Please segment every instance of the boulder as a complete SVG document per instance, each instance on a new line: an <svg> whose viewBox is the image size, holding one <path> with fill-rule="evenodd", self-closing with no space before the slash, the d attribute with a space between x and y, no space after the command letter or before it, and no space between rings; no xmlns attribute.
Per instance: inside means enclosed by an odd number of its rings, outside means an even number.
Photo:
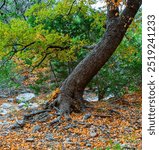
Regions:
<svg viewBox="0 0 159 150"><path fill-rule="evenodd" d="M16 97L16 101L19 102L24 102L24 103L29 101L36 96L35 95L34 93L24 93L22 94L21 94Z"/></svg>
<svg viewBox="0 0 159 150"><path fill-rule="evenodd" d="M12 98L8 98L8 102L14 102L14 99Z"/></svg>
<svg viewBox="0 0 159 150"><path fill-rule="evenodd" d="M7 114L8 113L6 109L0 108L0 117L2 114L2 116Z"/></svg>
<svg viewBox="0 0 159 150"><path fill-rule="evenodd" d="M0 94L0 98L7 98L8 96L4 94Z"/></svg>
<svg viewBox="0 0 159 150"><path fill-rule="evenodd" d="M39 107L40 106L36 103L30 103L29 106L30 109L35 109Z"/></svg>
<svg viewBox="0 0 159 150"><path fill-rule="evenodd" d="M47 133L45 137L46 140L49 141L53 141L54 140L53 135L54 134L48 133Z"/></svg>
<svg viewBox="0 0 159 150"><path fill-rule="evenodd" d="M7 103L3 103L1 106L2 108L7 109L11 108L13 106L11 104Z"/></svg>
<svg viewBox="0 0 159 150"><path fill-rule="evenodd" d="M34 133L40 130L41 128L41 126L37 125L33 127L32 132L33 133Z"/></svg>

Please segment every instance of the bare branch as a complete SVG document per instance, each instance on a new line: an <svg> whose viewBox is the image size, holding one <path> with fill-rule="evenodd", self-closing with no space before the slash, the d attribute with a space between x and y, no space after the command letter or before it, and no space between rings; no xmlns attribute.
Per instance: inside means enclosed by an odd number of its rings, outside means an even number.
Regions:
<svg viewBox="0 0 159 150"><path fill-rule="evenodd" d="M26 49L28 47L36 43L34 42L36 41L32 42L26 45L22 48L19 50L17 51L22 51Z"/></svg>
<svg viewBox="0 0 159 150"><path fill-rule="evenodd" d="M36 68L39 66L40 66L50 53L46 53L45 55L40 61L37 65L35 65L31 71L31 72Z"/></svg>
<svg viewBox="0 0 159 150"><path fill-rule="evenodd" d="M67 14L67 16L70 15L72 9L74 4L76 1L77 0L74 0Z"/></svg>
<svg viewBox="0 0 159 150"><path fill-rule="evenodd" d="M1 10L4 6L6 2L6 0L4 0L2 6L1 4L0 8Z"/></svg>
<svg viewBox="0 0 159 150"><path fill-rule="evenodd" d="M7 45L8 46L12 46L12 51L8 52L4 57L9 57L7 58L6 59L2 64L0 67L2 67L10 60L14 57L17 52L25 50L26 48L34 44L35 42L36 41L32 42L26 45L22 48L18 50L13 46L23 46L21 44Z"/></svg>
<svg viewBox="0 0 159 150"><path fill-rule="evenodd" d="M53 65L50 60L50 67L55 79L56 84L59 88L59 85L57 77L53 67Z"/></svg>
<svg viewBox="0 0 159 150"><path fill-rule="evenodd" d="M46 50L50 49L51 48L56 48L62 50L71 48L69 46L61 47L62 46L53 45L49 45Z"/></svg>

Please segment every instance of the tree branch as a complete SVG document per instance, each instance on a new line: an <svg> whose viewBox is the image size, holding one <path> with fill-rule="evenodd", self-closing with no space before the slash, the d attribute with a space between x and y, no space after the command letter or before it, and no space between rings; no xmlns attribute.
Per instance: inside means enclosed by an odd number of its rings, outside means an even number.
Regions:
<svg viewBox="0 0 159 150"><path fill-rule="evenodd" d="M124 27L128 27L131 23L134 17L134 14L136 14L141 5L142 4L142 0L128 0L126 6L126 7L123 11L120 17L120 20L124 26ZM134 9L137 8L138 8L138 9Z"/></svg>
<svg viewBox="0 0 159 150"><path fill-rule="evenodd" d="M82 47L82 48L90 50L93 50L96 46L96 44L92 45L87 46L87 45Z"/></svg>
<svg viewBox="0 0 159 150"><path fill-rule="evenodd" d="M5 60L3 62L1 66L0 67L3 67L6 63L7 62L13 58L13 56L17 53L12 51L7 54L7 55L11 54L11 56L10 56ZM12 54L10 53L13 52Z"/></svg>
<svg viewBox="0 0 159 150"><path fill-rule="evenodd" d="M36 41L32 42L26 45L22 48L19 50L17 51L22 51L26 49L28 47L36 43L34 42Z"/></svg>
<svg viewBox="0 0 159 150"><path fill-rule="evenodd" d="M50 48L56 48L62 50L71 48L68 46L63 47L55 45L53 46L54 45L49 45L46 50L48 50Z"/></svg>
<svg viewBox="0 0 159 150"><path fill-rule="evenodd" d="M6 2L6 0L4 0L2 6L1 4L0 8L1 10L4 6Z"/></svg>
<svg viewBox="0 0 159 150"><path fill-rule="evenodd" d="M72 4L67 14L67 16L70 15L72 9L74 4L76 1L77 0L74 0L72 3Z"/></svg>
<svg viewBox="0 0 159 150"><path fill-rule="evenodd" d="M50 53L46 53L45 55L40 61L37 65L35 65L31 71L31 72L36 68L39 66L40 66Z"/></svg>
<svg viewBox="0 0 159 150"><path fill-rule="evenodd" d="M32 42L26 45L22 48L18 50L13 46L23 46L21 44L7 45L8 46L12 46L12 51L8 52L4 57L8 57L7 56L9 57L5 59L7 60L4 60L4 61L0 67L3 67L8 61L12 59L17 52L25 50L26 48L34 44L35 42L36 41ZM8 56L9 54L10 56Z"/></svg>
<svg viewBox="0 0 159 150"><path fill-rule="evenodd" d="M50 60L50 67L52 72L54 76L57 87L59 87L59 85L57 77L52 64Z"/></svg>
<svg viewBox="0 0 159 150"><path fill-rule="evenodd" d="M111 1L113 0L106 0L107 4L107 20L109 21L118 17L119 17L119 9L117 5L114 5L116 4Z"/></svg>

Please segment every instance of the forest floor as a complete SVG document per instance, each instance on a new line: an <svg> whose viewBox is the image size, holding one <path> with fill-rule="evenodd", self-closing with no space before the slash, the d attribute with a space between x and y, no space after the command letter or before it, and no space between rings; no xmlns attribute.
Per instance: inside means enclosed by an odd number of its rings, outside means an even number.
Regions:
<svg viewBox="0 0 159 150"><path fill-rule="evenodd" d="M12 124L17 120L21 120L25 114L29 113L32 110L20 110L12 112L6 116L0 115L0 150L93 150L123 150L121 149L130 150L141 150L142 137L141 133L142 129L141 123L142 111L142 102L141 91L133 94L127 94L117 100L112 98L106 101L90 102L94 106L91 108L87 108L85 113L72 113L71 116L72 120L66 121L62 116L62 121L59 123L49 124L57 117L54 110L47 112L43 115L43 119L39 119L39 116L37 116L37 121L29 121L25 124L23 128L11 129ZM42 94L41 96L37 97L34 101L37 102L44 98ZM8 100L6 99L0 99L0 105ZM38 109L43 109L39 107Z"/></svg>

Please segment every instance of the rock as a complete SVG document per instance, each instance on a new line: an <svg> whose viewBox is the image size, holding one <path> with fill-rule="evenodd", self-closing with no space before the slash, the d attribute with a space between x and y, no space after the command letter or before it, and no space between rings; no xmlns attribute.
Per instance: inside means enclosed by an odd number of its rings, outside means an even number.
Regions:
<svg viewBox="0 0 159 150"><path fill-rule="evenodd" d="M94 102L98 101L98 96L85 95L84 94L84 99L90 102Z"/></svg>
<svg viewBox="0 0 159 150"><path fill-rule="evenodd" d="M8 103L4 103L0 106L5 109L9 109L12 105Z"/></svg>
<svg viewBox="0 0 159 150"><path fill-rule="evenodd" d="M131 145L125 144L120 144L121 148L121 149L128 150L126 149L131 150L135 150L135 148L130 146Z"/></svg>
<svg viewBox="0 0 159 150"><path fill-rule="evenodd" d="M97 130L95 126L91 126L90 129L90 136L93 137L97 136Z"/></svg>
<svg viewBox="0 0 159 150"><path fill-rule="evenodd" d="M106 126L104 125L100 125L99 128L103 133L106 129Z"/></svg>
<svg viewBox="0 0 159 150"><path fill-rule="evenodd" d="M63 128L65 129L76 128L78 126L74 124L68 124L68 125Z"/></svg>
<svg viewBox="0 0 159 150"><path fill-rule="evenodd" d="M19 102L27 102L31 100L31 99L35 97L35 94L33 93L24 93L22 94L21 94L16 97L16 101Z"/></svg>
<svg viewBox="0 0 159 150"><path fill-rule="evenodd" d="M114 94L110 94L110 95L104 98L103 97L103 101L106 101L112 98L114 98Z"/></svg>
<svg viewBox="0 0 159 150"><path fill-rule="evenodd" d="M34 133L40 130L42 128L38 125L37 125L33 127L32 132L33 133Z"/></svg>
<svg viewBox="0 0 159 150"><path fill-rule="evenodd" d="M0 94L0 98L7 98L8 96L4 94Z"/></svg>
<svg viewBox="0 0 159 150"><path fill-rule="evenodd" d="M8 114L5 116L9 119L10 119L14 116L12 114Z"/></svg>
<svg viewBox="0 0 159 150"><path fill-rule="evenodd" d="M31 103L30 105L29 103L29 108L32 109L36 109L40 106L36 103Z"/></svg>
<svg viewBox="0 0 159 150"><path fill-rule="evenodd" d="M56 123L60 122L60 120L61 119L58 118L54 119L51 123L50 121L50 126L54 125Z"/></svg>
<svg viewBox="0 0 159 150"><path fill-rule="evenodd" d="M7 118L4 116L0 115L0 120L5 120Z"/></svg>
<svg viewBox="0 0 159 150"><path fill-rule="evenodd" d="M45 122L52 116L47 112L45 112L34 116L34 121Z"/></svg>
<svg viewBox="0 0 159 150"><path fill-rule="evenodd" d="M84 115L83 120L86 120L90 118L91 116L91 114L89 113Z"/></svg>
<svg viewBox="0 0 159 150"><path fill-rule="evenodd" d="M8 102L14 102L14 99L12 98L8 98Z"/></svg>
<svg viewBox="0 0 159 150"><path fill-rule="evenodd" d="M87 147L91 147L92 145L89 143L86 144Z"/></svg>
<svg viewBox="0 0 159 150"><path fill-rule="evenodd" d="M20 108L20 109L24 107L26 104L22 102L23 103L18 104L18 108Z"/></svg>
<svg viewBox="0 0 159 150"><path fill-rule="evenodd" d="M6 109L0 108L0 115L6 115L8 113Z"/></svg>
<svg viewBox="0 0 159 150"><path fill-rule="evenodd" d="M90 133L91 138L92 137L96 137L97 135L97 133L92 131Z"/></svg>
<svg viewBox="0 0 159 150"><path fill-rule="evenodd" d="M68 138L66 138L65 141L66 143L70 143L72 141Z"/></svg>
<svg viewBox="0 0 159 150"><path fill-rule="evenodd" d="M3 122L0 122L0 125L8 125L10 123L6 121Z"/></svg>
<svg viewBox="0 0 159 150"><path fill-rule="evenodd" d="M97 138L104 143L106 143L106 138L101 137Z"/></svg>
<svg viewBox="0 0 159 150"><path fill-rule="evenodd" d="M34 142L34 138L28 138L27 137L26 142Z"/></svg>
<svg viewBox="0 0 159 150"><path fill-rule="evenodd" d="M47 133L45 137L46 140L49 141L53 141L54 139L52 134L51 133Z"/></svg>
<svg viewBox="0 0 159 150"><path fill-rule="evenodd" d="M9 129L14 129L21 128L21 126L19 124L15 123L9 127L11 128Z"/></svg>
<svg viewBox="0 0 159 150"><path fill-rule="evenodd" d="M23 120L16 120L18 121L11 126L10 125L10 129L12 129L23 128L25 124L25 121Z"/></svg>

